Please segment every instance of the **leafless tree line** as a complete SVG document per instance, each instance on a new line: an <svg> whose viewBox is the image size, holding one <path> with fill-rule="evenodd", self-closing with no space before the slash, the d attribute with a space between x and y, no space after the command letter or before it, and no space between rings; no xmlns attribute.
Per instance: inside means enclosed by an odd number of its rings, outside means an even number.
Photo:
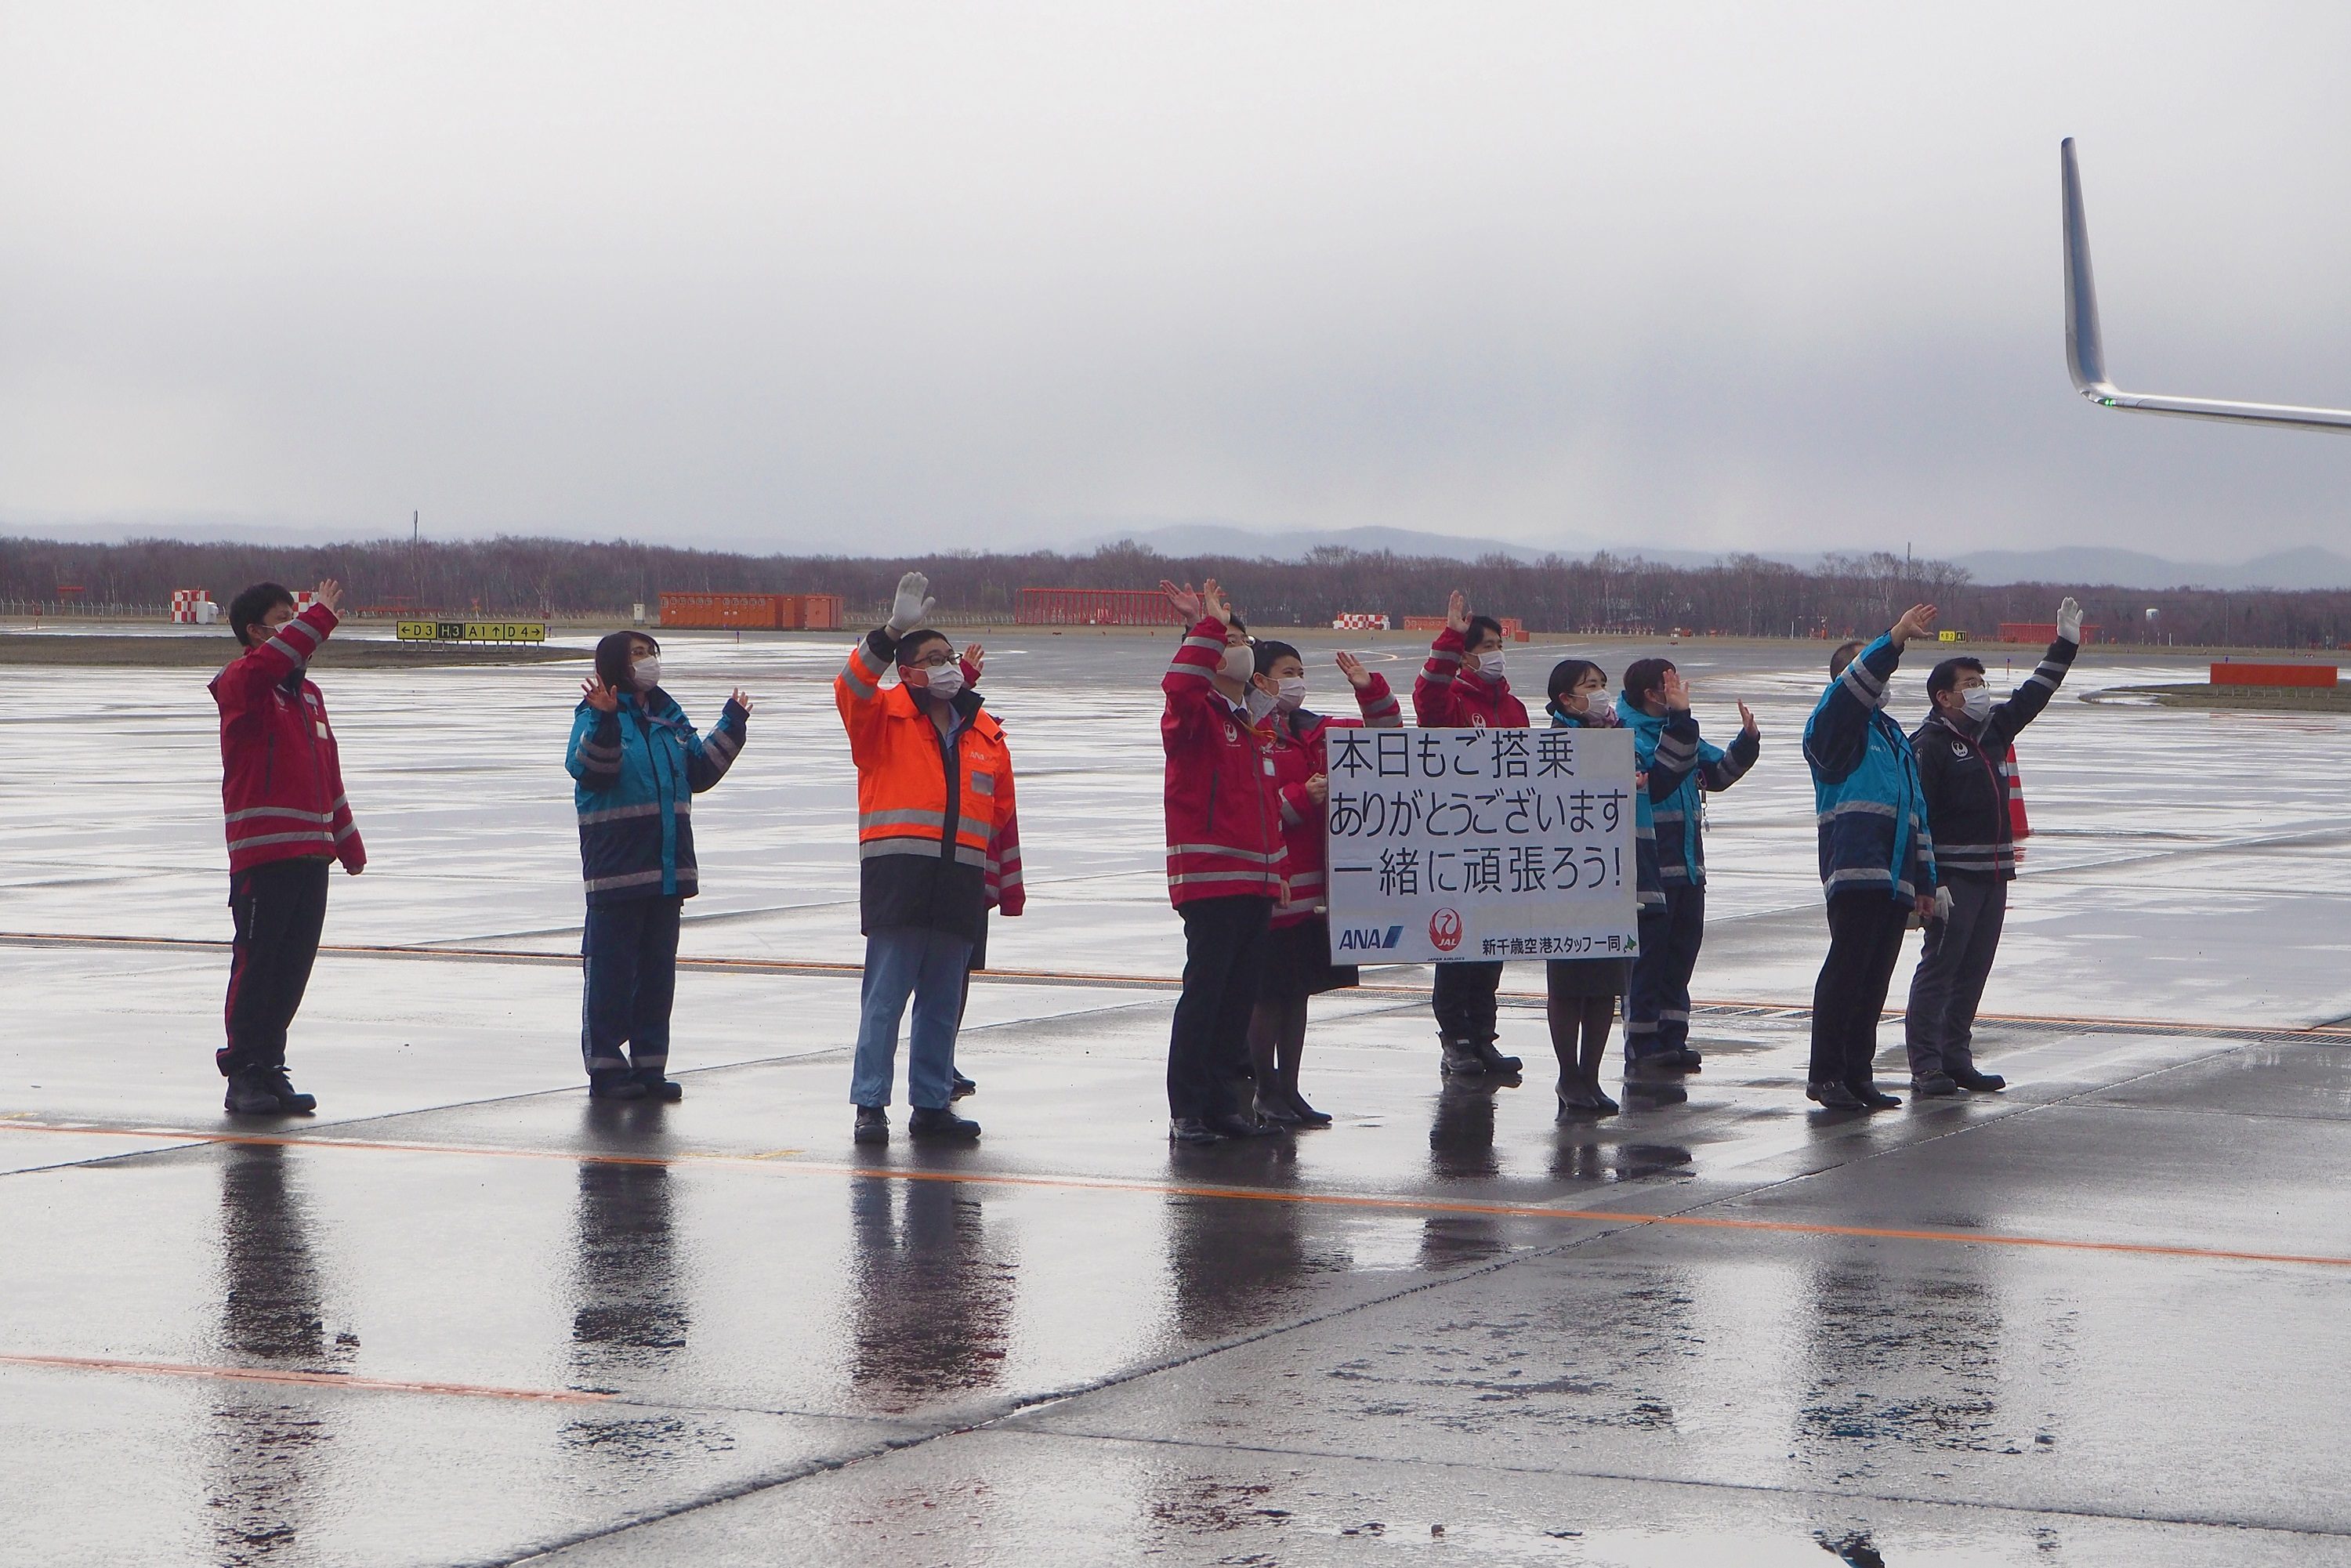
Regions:
<svg viewBox="0 0 2351 1568"><path fill-rule="evenodd" d="M413 542L397 538L310 547L141 539L110 545L0 538L0 600L56 603L69 584L86 604L165 604L175 589L204 588L224 603L244 585L265 579L298 587L335 575L362 610L619 617L665 591L841 593L857 618L885 602L899 572L911 567L928 571L945 612L1009 619L1021 587L1151 589L1162 579L1219 578L1255 622L1325 625L1341 612L1440 614L1449 589L1465 588L1476 606L1547 633L1688 631L1759 636L1836 637L1881 630L1909 602L1929 599L1943 607L1943 624L1989 638L2002 622L2048 622L2062 593L2076 593L2105 640L2268 647L2338 646L2351 637L2351 591L2127 590L2084 583L1977 585L1956 565L1881 553L1827 556L1813 569L1743 554L1701 567L1677 567L1611 553L1527 562L1494 555L1470 563L1336 549L1318 549L1303 561L1166 557L1127 544L1077 557L1042 551L890 559L740 554L643 544L506 537L481 540Z"/></svg>

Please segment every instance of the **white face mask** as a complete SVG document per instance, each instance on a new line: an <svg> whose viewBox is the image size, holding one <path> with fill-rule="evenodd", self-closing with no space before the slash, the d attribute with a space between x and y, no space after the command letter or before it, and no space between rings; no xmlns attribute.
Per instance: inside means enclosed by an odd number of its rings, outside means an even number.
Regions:
<svg viewBox="0 0 2351 1568"><path fill-rule="evenodd" d="M1994 706L1992 692L1986 685L1965 689L1962 693L1963 712L1970 721L1979 724L1987 721Z"/></svg>
<svg viewBox="0 0 2351 1568"><path fill-rule="evenodd" d="M1308 688L1306 680L1302 676L1281 679L1278 684L1279 706L1286 711L1293 711L1302 706Z"/></svg>
<svg viewBox="0 0 2351 1568"><path fill-rule="evenodd" d="M1244 706L1249 719L1253 725L1266 717L1277 706L1278 698L1252 685L1245 695Z"/></svg>
<svg viewBox="0 0 2351 1568"><path fill-rule="evenodd" d="M634 662L632 667L632 680L636 690L641 693L652 690L658 685L661 674L661 662L658 655L648 655Z"/></svg>
<svg viewBox="0 0 2351 1568"><path fill-rule="evenodd" d="M1220 672L1226 678L1238 683L1247 683L1255 672L1255 656L1253 649L1246 643L1228 644L1222 656Z"/></svg>
<svg viewBox="0 0 2351 1568"><path fill-rule="evenodd" d="M934 697L943 701L952 699L963 690L965 683L960 664L951 661L947 664L927 669L925 674L927 685L922 688Z"/></svg>
<svg viewBox="0 0 2351 1568"><path fill-rule="evenodd" d="M1478 674L1489 683L1499 684L1506 677L1506 652L1498 646L1479 655Z"/></svg>

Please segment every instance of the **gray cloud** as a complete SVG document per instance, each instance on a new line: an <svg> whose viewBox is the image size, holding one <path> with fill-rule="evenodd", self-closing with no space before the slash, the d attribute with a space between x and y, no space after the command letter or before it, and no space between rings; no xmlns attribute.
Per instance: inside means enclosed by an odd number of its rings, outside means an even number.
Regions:
<svg viewBox="0 0 2351 1568"><path fill-rule="evenodd" d="M1211 517L1270 529L1365 525L1709 548L2115 544L2205 557L2338 539L2351 443L2099 414L2071 396L2060 361L2056 141L2080 137L2114 368L2132 385L2275 401L2351 402L2351 225L2340 74L2351 14L2314 6L46 6L0 7L0 521L19 525L236 519L312 530L391 528L416 506L443 531L546 530L754 544L1075 538L1119 523Z"/></svg>

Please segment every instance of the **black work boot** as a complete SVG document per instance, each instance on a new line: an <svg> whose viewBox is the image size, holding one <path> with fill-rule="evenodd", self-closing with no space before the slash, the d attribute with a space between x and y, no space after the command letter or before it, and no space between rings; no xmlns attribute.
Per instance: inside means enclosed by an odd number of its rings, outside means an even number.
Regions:
<svg viewBox="0 0 2351 1568"><path fill-rule="evenodd" d="M618 1101L632 1101L645 1098L646 1087L637 1081L624 1077L612 1076L609 1077L591 1077L589 1092L594 1099Z"/></svg>
<svg viewBox="0 0 2351 1568"><path fill-rule="evenodd" d="M1939 1072L1932 1072L1926 1074L1914 1076L1910 1082L1910 1091L1915 1099L1928 1099L1955 1096L1959 1091L1960 1085L1956 1082L1955 1077Z"/></svg>
<svg viewBox="0 0 2351 1568"><path fill-rule="evenodd" d="M282 1113L279 1100L266 1081L262 1070L244 1069L229 1073L224 1102L225 1110L230 1113L243 1115L277 1115Z"/></svg>
<svg viewBox="0 0 2351 1568"><path fill-rule="evenodd" d="M642 1081L647 1097L652 1100L667 1103L677 1103L683 1100L683 1086L677 1081L661 1078L648 1081Z"/></svg>
<svg viewBox="0 0 2351 1568"><path fill-rule="evenodd" d="M1970 1070L1953 1071L1949 1076L1959 1088L1972 1092L1988 1092L2001 1091L2008 1085L2004 1076Z"/></svg>
<svg viewBox="0 0 2351 1568"><path fill-rule="evenodd" d="M1442 1040L1441 1073L1447 1076L1484 1076L1492 1071L1488 1064L1485 1055L1479 1048L1480 1042L1448 1038Z"/></svg>
<svg viewBox="0 0 2351 1568"><path fill-rule="evenodd" d="M1515 1076L1521 1072L1523 1064L1520 1057L1500 1053L1492 1037L1470 1042L1488 1071L1492 1074Z"/></svg>
<svg viewBox="0 0 2351 1568"><path fill-rule="evenodd" d="M977 1141L981 1133L980 1124L974 1120L959 1116L950 1108L916 1108L909 1113L908 1134L914 1138L966 1141Z"/></svg>
<svg viewBox="0 0 2351 1568"><path fill-rule="evenodd" d="M294 1114L308 1114L315 1111L317 1103L316 1097L297 1091L291 1083L284 1067L280 1065L264 1071L259 1081L277 1099L281 1113Z"/></svg>
<svg viewBox="0 0 2351 1568"><path fill-rule="evenodd" d="M1830 1110L1859 1110L1864 1108L1863 1102L1843 1082L1836 1081L1808 1082L1805 1092L1807 1098Z"/></svg>
<svg viewBox="0 0 2351 1568"><path fill-rule="evenodd" d="M958 1072L951 1074L951 1099L957 1100L976 1093L977 1086L975 1082Z"/></svg>
<svg viewBox="0 0 2351 1568"><path fill-rule="evenodd" d="M1849 1091L1864 1108L1874 1111L1898 1108L1902 1103L1899 1097L1879 1091L1871 1080L1860 1080L1847 1085Z"/></svg>
<svg viewBox="0 0 2351 1568"><path fill-rule="evenodd" d="M860 1106L856 1109L852 1137L857 1145L885 1145L889 1140L889 1121L886 1111L881 1107Z"/></svg>

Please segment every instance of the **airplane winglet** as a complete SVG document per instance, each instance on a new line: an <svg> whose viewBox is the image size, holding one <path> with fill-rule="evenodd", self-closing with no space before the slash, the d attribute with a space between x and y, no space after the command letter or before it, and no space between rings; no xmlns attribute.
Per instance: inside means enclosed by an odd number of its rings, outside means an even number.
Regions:
<svg viewBox="0 0 2351 1568"><path fill-rule="evenodd" d="M2129 412L2351 433L2351 411L2172 397L2123 392L2108 380L2090 256L2074 141L2068 136L2061 143L2066 353L2069 374L2075 390L2093 404Z"/></svg>

